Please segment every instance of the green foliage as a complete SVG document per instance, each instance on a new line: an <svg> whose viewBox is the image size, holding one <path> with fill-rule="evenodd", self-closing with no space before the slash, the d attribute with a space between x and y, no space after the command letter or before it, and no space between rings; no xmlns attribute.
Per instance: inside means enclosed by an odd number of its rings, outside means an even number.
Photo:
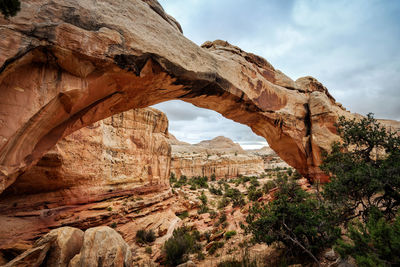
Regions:
<svg viewBox="0 0 400 267"><path fill-rule="evenodd" d="M337 128L343 139L343 143L334 143L332 147L332 153L326 156L324 162L321 168L329 174L331 174L331 182L324 186L324 198L332 203L339 212L341 221L348 221L357 216L361 216L365 221L371 208L378 207L386 218L393 218L395 215L400 205L400 138L393 133L390 133L373 118L372 114L368 114L366 118L361 119L360 121L352 120L347 120L347 122L344 117L340 117Z"/></svg>
<svg viewBox="0 0 400 267"><path fill-rule="evenodd" d="M267 183L263 185L263 190L265 194L268 194L270 190L276 187L276 183L273 181L268 181Z"/></svg>
<svg viewBox="0 0 400 267"><path fill-rule="evenodd" d="M302 176L296 169L293 174L293 177L291 177L295 180L299 180L298 179L302 178Z"/></svg>
<svg viewBox="0 0 400 267"><path fill-rule="evenodd" d="M258 187L260 184L258 180L257 181L257 177L253 176L250 178L250 182L251 186Z"/></svg>
<svg viewBox="0 0 400 267"><path fill-rule="evenodd" d="M209 188L210 193L211 193L215 195L223 195L223 193L221 189L215 188L212 184Z"/></svg>
<svg viewBox="0 0 400 267"><path fill-rule="evenodd" d="M218 209L222 209L226 207L229 203L230 202L228 198L227 197L223 197L222 199L218 201Z"/></svg>
<svg viewBox="0 0 400 267"><path fill-rule="evenodd" d="M400 264L400 216L398 215L393 222L388 222L377 208L373 208L368 219L365 224L358 221L353 222L349 227L347 237L351 242L339 240L335 250L344 258L351 256L354 258L359 266L392 266Z"/></svg>
<svg viewBox="0 0 400 267"><path fill-rule="evenodd" d="M200 177L202 176L196 176L191 178L188 183L193 187L198 188L208 188L208 182L207 184L208 178L207 176Z"/></svg>
<svg viewBox="0 0 400 267"><path fill-rule="evenodd" d="M146 231L145 229L140 229L142 230L138 230L136 234L136 241L143 244L145 243L149 243L154 242L156 238L153 230Z"/></svg>
<svg viewBox="0 0 400 267"><path fill-rule="evenodd" d="M198 212L198 214L207 213L209 210L207 206L207 204L208 200L206 195L204 194L204 190L199 197L198 195L198 199L202 202L202 204L199 209Z"/></svg>
<svg viewBox="0 0 400 267"><path fill-rule="evenodd" d="M212 173L210 177L211 181L216 181L216 176L214 172L213 175Z"/></svg>
<svg viewBox="0 0 400 267"><path fill-rule="evenodd" d="M197 235L191 233L187 227L183 226L174 230L172 237L167 240L164 244L163 249L166 255L166 261L169 266L175 266L180 264L186 261L188 253L193 253L200 252L201 246L197 241Z"/></svg>
<svg viewBox="0 0 400 267"><path fill-rule="evenodd" d="M187 177L185 175L181 175L179 180L175 182L174 186L175 188L179 188L186 184L187 182Z"/></svg>
<svg viewBox="0 0 400 267"><path fill-rule="evenodd" d="M176 215L182 220L188 217L189 217L189 215L188 211L184 211L184 212L177 214Z"/></svg>
<svg viewBox="0 0 400 267"><path fill-rule="evenodd" d="M218 248L222 248L224 246L224 242L214 242L211 246L208 251L209 254L212 255L215 253Z"/></svg>
<svg viewBox="0 0 400 267"><path fill-rule="evenodd" d="M234 230L230 231L227 231L224 236L227 240L236 235L238 233Z"/></svg>
<svg viewBox="0 0 400 267"><path fill-rule="evenodd" d="M277 181L278 189L275 193L275 199L271 202L264 206L260 206L258 202L250 208L249 213L246 219L248 226L247 230L252 232L255 241L270 244L277 242L282 242L291 253L296 257L302 257L306 254L315 260L315 254L332 244L338 237L341 231L336 227L328 222L333 215L331 210L320 202L317 197L310 194L302 190L297 183L290 181L285 177L280 177Z"/></svg>
<svg viewBox="0 0 400 267"><path fill-rule="evenodd" d="M176 182L177 182L177 180L176 176L174 172L172 172L171 171L169 180L171 185Z"/></svg>
<svg viewBox="0 0 400 267"><path fill-rule="evenodd" d="M234 188L228 188L225 192L224 197L228 198L232 201L233 207L241 206L245 205L245 201L242 194L238 189Z"/></svg>
<svg viewBox="0 0 400 267"><path fill-rule="evenodd" d="M112 222L110 225L111 228L116 228L117 227L117 223L116 222Z"/></svg>
<svg viewBox="0 0 400 267"><path fill-rule="evenodd" d="M152 254L152 247L148 246L150 247L146 247L145 249L145 253L150 254Z"/></svg>
<svg viewBox="0 0 400 267"><path fill-rule="evenodd" d="M5 18L7 19L16 15L20 10L20 6L21 4L19 0L0 0L0 10L4 17Z"/></svg>
<svg viewBox="0 0 400 267"><path fill-rule="evenodd" d="M263 196L263 191L261 189L257 189L253 186L251 186L248 192L248 199L251 201L256 201L261 197Z"/></svg>

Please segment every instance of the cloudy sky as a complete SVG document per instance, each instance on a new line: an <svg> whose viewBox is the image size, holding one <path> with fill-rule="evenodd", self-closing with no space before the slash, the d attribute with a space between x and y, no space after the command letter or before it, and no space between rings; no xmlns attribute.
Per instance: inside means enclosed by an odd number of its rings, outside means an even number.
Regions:
<svg viewBox="0 0 400 267"><path fill-rule="evenodd" d="M247 51L263 56L276 68L281 70L293 79L308 75L315 77L325 85L336 99L353 112L364 114L372 112L379 118L400 119L400 1L390 0L250 0L159 0L166 11L181 23L185 36L200 46L206 40L223 39ZM180 101L171 101L154 106L166 113L170 121L170 130L178 139L192 143L222 135L227 136L248 149L252 146L265 144L265 139L257 136L246 126L230 121L213 111L201 109Z"/></svg>

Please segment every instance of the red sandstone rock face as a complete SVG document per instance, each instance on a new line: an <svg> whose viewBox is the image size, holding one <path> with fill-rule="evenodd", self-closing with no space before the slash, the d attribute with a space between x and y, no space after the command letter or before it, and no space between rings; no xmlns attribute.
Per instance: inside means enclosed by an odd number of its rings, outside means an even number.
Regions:
<svg viewBox="0 0 400 267"><path fill-rule="evenodd" d="M264 136L279 156L309 178L323 177L318 167L321 161L321 151L329 149L331 141L338 139L333 124L341 114L347 114L315 79L306 78L295 82L273 67L264 59L222 41L207 42L200 48L182 35L179 24L164 12L156 0L111 1L105 0L93 2L72 0L38 1L22 1L21 12L14 18L7 20L0 18L0 108L0 192L11 185L28 168L33 165L62 138L81 128L112 115L134 108L139 108L174 99L180 99L201 107L215 110L228 118L250 126L255 133Z"/></svg>
<svg viewBox="0 0 400 267"><path fill-rule="evenodd" d="M168 120L162 112L152 108L131 110L118 114L83 128L60 140L55 147L42 157L36 165L19 177L15 183L4 191L0 196L0 260L2 251L19 251L18 246L28 244L34 239L53 228L67 225L86 229L93 226L116 224L130 224L120 231L126 237L132 235L132 229L140 226L140 222L131 222L132 218L142 216L148 206L151 213L157 211L162 218L158 220L160 225L168 224L169 220L177 218L172 211L172 216L163 210L171 210L167 200L172 196L169 187L169 176L171 156L171 150L168 140ZM139 210L143 214L135 214Z"/></svg>
<svg viewBox="0 0 400 267"><path fill-rule="evenodd" d="M169 189L169 176L171 156L171 149L167 140L168 136L168 121L165 115L159 111L151 108L131 110L111 117L81 129L63 139L45 155L40 159L36 166L21 175L15 183L4 192L5 197L19 196L25 194L42 194L41 198L49 204L54 203L61 205L92 202L111 195L122 195L152 188L153 192L158 186L159 191Z"/></svg>

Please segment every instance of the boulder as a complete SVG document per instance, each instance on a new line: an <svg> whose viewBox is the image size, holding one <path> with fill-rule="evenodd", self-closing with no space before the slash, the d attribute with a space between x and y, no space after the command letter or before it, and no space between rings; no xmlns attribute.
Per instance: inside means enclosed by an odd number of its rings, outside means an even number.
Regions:
<svg viewBox="0 0 400 267"><path fill-rule="evenodd" d="M84 235L83 245L79 253L69 262L69 267L95 267L99 266L104 267L118 267L116 266L127 267L132 266L132 255L129 246L115 230L106 226L102 226L98 227L87 229Z"/></svg>

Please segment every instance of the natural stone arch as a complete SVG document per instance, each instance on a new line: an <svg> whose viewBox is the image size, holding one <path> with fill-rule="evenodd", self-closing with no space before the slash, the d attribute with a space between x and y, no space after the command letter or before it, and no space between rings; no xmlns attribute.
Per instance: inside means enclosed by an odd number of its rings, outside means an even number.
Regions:
<svg viewBox="0 0 400 267"><path fill-rule="evenodd" d="M0 18L0 193L14 182L18 175L31 166L62 137L94 122L129 109L145 107L168 100L177 99L189 102L199 107L215 110L230 119L249 126L255 133L264 137L281 158L309 178L324 178L318 167L321 161L321 151L328 149L331 141L337 138L333 125L338 115L346 113L334 100L323 86L311 77L301 78L295 82L273 67L264 59L222 41L207 42L200 48L183 36L177 23L165 13L156 1L133 0L129 1L48 1L22 2L22 11L9 21Z"/></svg>

